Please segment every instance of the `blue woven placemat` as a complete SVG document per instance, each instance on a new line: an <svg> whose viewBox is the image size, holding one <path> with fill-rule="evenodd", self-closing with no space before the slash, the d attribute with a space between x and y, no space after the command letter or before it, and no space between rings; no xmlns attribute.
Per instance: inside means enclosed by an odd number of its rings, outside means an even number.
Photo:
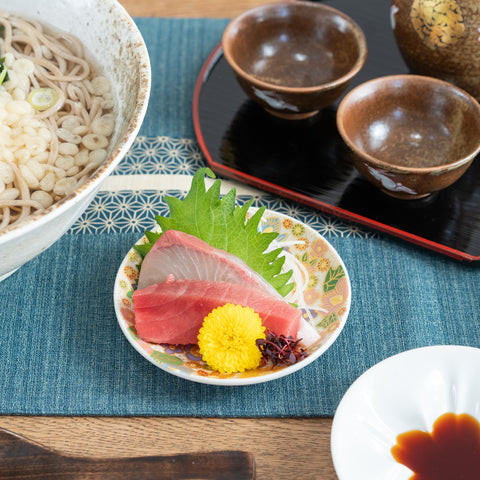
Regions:
<svg viewBox="0 0 480 480"><path fill-rule="evenodd" d="M183 196L191 174L205 163L193 138L191 103L196 77L205 59L220 39L226 21L199 19L136 19L147 43L153 67L152 100L140 135L133 147L85 213L57 243L0 284L0 414L93 415L250 416L331 416L345 391L358 376L375 363L395 353L420 346L439 344L456 344L480 346L480 267L476 264L461 263L392 238L371 232L332 217L269 195L256 194L255 204L279 210L308 223L327 238L343 258L351 278L353 294L352 306L346 326L333 346L315 362L293 375L268 383L243 387L216 387L194 383L170 375L150 364L133 349L118 327L113 306L113 284L118 266L131 245L153 224L153 214L167 212L163 194Z"/></svg>

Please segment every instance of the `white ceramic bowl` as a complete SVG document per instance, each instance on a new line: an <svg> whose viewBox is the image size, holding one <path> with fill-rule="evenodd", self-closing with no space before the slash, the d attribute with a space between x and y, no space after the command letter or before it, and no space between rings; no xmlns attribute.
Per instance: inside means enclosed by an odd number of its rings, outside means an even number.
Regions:
<svg viewBox="0 0 480 480"><path fill-rule="evenodd" d="M413 430L432 432L433 423L445 413L468 414L480 420L480 377L479 373L480 349L466 346L432 346L410 350L388 358L374 366L358 378L347 391L340 403L334 417L331 438L332 457L339 480L410 480L412 471L394 459L391 452L398 435Z"/></svg>
<svg viewBox="0 0 480 480"><path fill-rule="evenodd" d="M108 157L89 180L71 194L41 213L33 215L20 224L10 226L0 234L0 280L5 277L52 245L78 218L84 211L99 189L102 183L124 156L135 139L146 112L150 93L151 81L150 63L146 46L138 28L122 6L116 0L51 0L47 1L31 0L0 0L0 10L20 15L32 19L36 19L55 28L71 33L81 39L94 64L100 66L103 74L110 79L115 103L114 115L116 119L115 128L110 144Z"/></svg>

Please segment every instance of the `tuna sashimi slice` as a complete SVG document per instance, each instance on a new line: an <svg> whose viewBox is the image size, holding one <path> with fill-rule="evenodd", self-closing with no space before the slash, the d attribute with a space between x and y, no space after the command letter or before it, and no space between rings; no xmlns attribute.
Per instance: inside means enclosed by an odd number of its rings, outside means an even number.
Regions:
<svg viewBox="0 0 480 480"><path fill-rule="evenodd" d="M184 344L197 343L197 336L205 316L217 307L230 303L250 307L259 314L265 327L279 335L292 336L296 338L302 320L301 311L284 301L263 292L254 286L223 282L212 282L203 280L175 279L171 276L161 284L154 284L142 289L137 289L133 295L136 331L139 337L146 341L154 343Z"/></svg>
<svg viewBox="0 0 480 480"><path fill-rule="evenodd" d="M163 283L171 273L178 279L183 279L217 281L242 284L247 283L255 286L263 291L281 299L281 295L256 272L238 257L223 250L215 248L197 237L175 230L166 230L155 243L150 251L143 260L137 288L142 289L150 285Z"/></svg>

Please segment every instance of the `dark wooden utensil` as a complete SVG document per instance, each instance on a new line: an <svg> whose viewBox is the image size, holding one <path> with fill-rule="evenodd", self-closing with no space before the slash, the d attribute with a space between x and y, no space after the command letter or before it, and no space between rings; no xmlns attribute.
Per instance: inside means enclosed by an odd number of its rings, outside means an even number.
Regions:
<svg viewBox="0 0 480 480"><path fill-rule="evenodd" d="M15 479L30 480L98 480L188 480L251 480L255 478L254 456L248 452L236 451L227 451L177 455L173 456L154 456L123 458L93 458L69 456L63 455L11 432L0 428L0 479L5 480Z"/></svg>

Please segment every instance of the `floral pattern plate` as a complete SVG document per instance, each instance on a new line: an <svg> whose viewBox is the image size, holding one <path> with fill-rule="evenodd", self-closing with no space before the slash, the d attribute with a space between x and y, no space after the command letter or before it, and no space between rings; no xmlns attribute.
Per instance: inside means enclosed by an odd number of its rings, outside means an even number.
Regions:
<svg viewBox="0 0 480 480"><path fill-rule="evenodd" d="M284 250L286 258L285 266L296 265L297 275L292 277L297 291L301 290L304 303L303 316L319 334L319 340L307 348L308 356L292 365L280 366L263 365L254 370L233 374L223 374L213 371L202 361L196 345L183 346L161 345L146 342L137 337L134 324L134 313L132 297L139 271L138 267L141 257L135 249L130 249L119 268L114 287L114 301L117 318L122 331L136 350L150 362L167 372L188 380L215 385L244 385L265 382L285 376L301 369L318 358L332 345L345 325L351 305L351 287L348 273L342 260L331 244L309 226L281 213L265 210L260 225L261 231L273 231L279 234L275 241L279 245L285 245ZM147 241L143 238L138 243Z"/></svg>

